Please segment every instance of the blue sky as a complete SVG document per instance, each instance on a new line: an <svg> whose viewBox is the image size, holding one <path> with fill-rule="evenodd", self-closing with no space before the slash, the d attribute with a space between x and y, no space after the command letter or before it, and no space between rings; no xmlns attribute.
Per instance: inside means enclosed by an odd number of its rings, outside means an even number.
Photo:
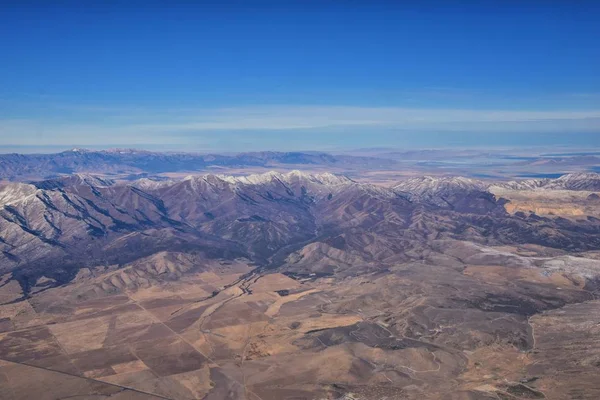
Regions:
<svg viewBox="0 0 600 400"><path fill-rule="evenodd" d="M320 1L288 2L250 1L201 3L140 1L100 3L26 2L3 5L0 15L0 146L122 146L219 151L271 149L335 149L370 146L415 147L555 144L600 145L600 2L557 1L421 2L419 6L379 1Z"/></svg>

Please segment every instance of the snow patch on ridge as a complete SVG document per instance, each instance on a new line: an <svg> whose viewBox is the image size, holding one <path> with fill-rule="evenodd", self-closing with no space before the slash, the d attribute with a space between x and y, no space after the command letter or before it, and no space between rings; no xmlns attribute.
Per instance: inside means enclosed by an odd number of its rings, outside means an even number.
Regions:
<svg viewBox="0 0 600 400"><path fill-rule="evenodd" d="M35 196L38 191L38 189L33 185L21 183L10 183L3 187L0 187L0 206L10 205L16 203L23 201Z"/></svg>
<svg viewBox="0 0 600 400"><path fill-rule="evenodd" d="M459 191L486 190L488 185L485 182L473 179L458 176L448 177L442 177L424 176L422 177L411 178L397 184L393 188L398 191L407 192L412 194L421 196L426 195L433 195L450 191Z"/></svg>

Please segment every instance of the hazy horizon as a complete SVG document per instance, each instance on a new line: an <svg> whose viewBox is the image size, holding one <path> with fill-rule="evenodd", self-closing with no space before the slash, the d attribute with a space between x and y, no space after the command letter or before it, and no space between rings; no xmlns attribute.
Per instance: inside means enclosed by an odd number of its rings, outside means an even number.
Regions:
<svg viewBox="0 0 600 400"><path fill-rule="evenodd" d="M506 150L522 152L531 149L536 151L543 150L560 151L561 149L591 151L600 147L600 136L592 133L579 135L565 134L547 134L531 135L523 138L521 134L497 136L487 138L477 134L470 135L460 134L453 136L420 134L415 139L414 134L406 133L402 139L396 136L396 140L389 140L389 136L370 135L343 145L333 141L326 142L307 143L302 137L288 139L283 137L266 144L260 141L254 142L249 138L245 140L240 139L232 143L227 139L208 145L202 142L190 143L102 143L104 144L74 142L63 144L48 145L22 144L0 144L0 154L15 153L25 154L36 153L56 153L77 148L95 151L118 149L132 149L156 152L226 153L236 153L262 151L303 152L339 152L344 153L365 150L413 151L418 150L484 150L497 151Z"/></svg>

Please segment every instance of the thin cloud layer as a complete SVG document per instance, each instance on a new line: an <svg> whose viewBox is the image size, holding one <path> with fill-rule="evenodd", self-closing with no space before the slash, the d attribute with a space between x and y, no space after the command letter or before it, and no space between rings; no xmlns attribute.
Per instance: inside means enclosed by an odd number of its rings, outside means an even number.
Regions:
<svg viewBox="0 0 600 400"><path fill-rule="evenodd" d="M16 119L0 120L0 143L17 145L64 144L74 143L96 145L108 142L118 144L125 141L129 144L142 143L152 144L169 143L175 138L192 137L196 134L254 131L279 131L281 135L294 131L320 132L326 134L333 131L359 135L384 130L431 132L462 132L501 133L520 132L541 133L600 132L600 110L580 111L522 111L500 110L432 109L385 107L307 106L262 106L215 109L152 111L135 112L128 116L127 110L86 114L77 118L78 123L73 123L72 114L67 117Z"/></svg>

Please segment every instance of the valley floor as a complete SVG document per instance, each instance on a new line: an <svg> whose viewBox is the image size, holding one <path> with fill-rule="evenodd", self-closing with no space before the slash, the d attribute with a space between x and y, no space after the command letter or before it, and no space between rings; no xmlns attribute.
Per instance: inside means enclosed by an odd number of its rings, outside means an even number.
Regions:
<svg viewBox="0 0 600 400"><path fill-rule="evenodd" d="M350 277L256 270L241 260L234 262L199 260L185 254L159 253L128 268L83 269L71 284L36 292L28 300L18 301L20 290L9 282L0 289L5 304L0 307L0 382L2 399L160 399L522 399L600 399L597 375L600 364L600 302L569 273L552 271L549 267L513 268L496 266L482 257L492 251L507 257L506 249L481 249L465 261L465 265L432 266L428 260ZM151 279L170 274L171 278L150 284ZM559 293L552 300L549 288Z"/></svg>

